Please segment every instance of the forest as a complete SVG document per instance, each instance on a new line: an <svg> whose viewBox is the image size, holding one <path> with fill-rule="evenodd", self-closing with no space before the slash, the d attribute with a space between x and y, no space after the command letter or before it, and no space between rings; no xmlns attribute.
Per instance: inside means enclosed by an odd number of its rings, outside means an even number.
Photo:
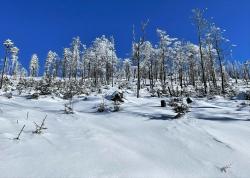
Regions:
<svg viewBox="0 0 250 178"><path fill-rule="evenodd" d="M46 59L40 59L36 52L32 55L28 66L23 66L19 57L19 47L10 39L5 40L0 50L4 51L0 74L0 177L177 177L203 177L207 178L216 177L249 177L250 154L249 150L250 144L250 59L234 59L232 50L237 46L226 37L226 31L213 22L212 18L207 17L205 9L193 9L190 26L196 33L196 43L170 36L164 29L155 29L155 35L159 41L153 44L147 36L147 30L150 26L150 20L142 21L141 25L131 27L131 50L128 58L118 58L116 46L116 39L112 36L108 37L103 35L94 39L90 45L85 45L78 36L73 38L71 43L59 55L52 50L48 51Z"/></svg>

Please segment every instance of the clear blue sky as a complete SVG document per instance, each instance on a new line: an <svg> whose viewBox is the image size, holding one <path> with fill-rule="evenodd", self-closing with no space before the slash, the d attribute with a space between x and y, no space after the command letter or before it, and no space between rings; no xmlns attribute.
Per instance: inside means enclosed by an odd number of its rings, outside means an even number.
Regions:
<svg viewBox="0 0 250 178"><path fill-rule="evenodd" d="M12 39L20 49L20 60L26 67L29 62L30 58L33 53L37 53L41 62L43 63L47 53L50 49L56 51L61 55L63 48L68 46L73 36L80 36L83 43L89 45L94 38L103 34L107 36L113 35L115 37L118 56L123 58L128 56L131 50L132 30L133 23L139 28L141 21L149 18L150 22L147 31L147 39L156 42L157 38L155 31L157 27L165 29L171 36L191 41L196 43L195 30L191 23L191 9L196 8L208 8L207 17L213 17L217 25L227 30L225 34L234 44L238 45L234 50L234 57L238 59L243 60L250 58L250 0L0 0L0 39L1 43L8 38ZM0 57L3 58L3 47L0 45Z"/></svg>

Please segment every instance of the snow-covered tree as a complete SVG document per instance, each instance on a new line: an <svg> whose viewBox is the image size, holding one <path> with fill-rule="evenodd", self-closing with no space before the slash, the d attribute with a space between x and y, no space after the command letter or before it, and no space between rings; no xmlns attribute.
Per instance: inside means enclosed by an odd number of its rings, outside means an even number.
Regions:
<svg viewBox="0 0 250 178"><path fill-rule="evenodd" d="M15 66L18 61L18 55L19 49L16 47L12 47L11 50L11 65L9 70L11 75L14 75L16 78L17 71L15 71Z"/></svg>
<svg viewBox="0 0 250 178"><path fill-rule="evenodd" d="M8 61L8 57L10 53L12 48L13 48L14 44L12 41L13 40L7 39L3 44L5 48L5 55L2 71L1 78L0 89L2 89L3 82L3 78L6 71L5 71L7 67L8 63L7 65Z"/></svg>
<svg viewBox="0 0 250 178"><path fill-rule="evenodd" d="M186 57L187 57L185 46L182 41L177 41L174 43L175 59L174 61L175 65L177 74L179 82L180 87L183 88L183 83L185 71L184 70Z"/></svg>
<svg viewBox="0 0 250 178"><path fill-rule="evenodd" d="M205 65L203 49L203 42L204 36L206 32L207 28L207 21L204 17L204 10L198 9L194 9L192 10L193 14L193 21L196 27L197 34L198 40L198 44L199 48L201 69L202 76L202 80L204 88L204 91L206 95L207 93L207 81L205 73Z"/></svg>
<svg viewBox="0 0 250 178"><path fill-rule="evenodd" d="M148 24L149 20L146 20L148 21L142 23L141 28L142 35L137 41L136 39L135 32L133 28L133 35L132 52L133 59L136 63L137 67L137 98L141 97L140 96L141 83L140 66L142 58L141 53L142 47L145 41L146 32L146 28Z"/></svg>
<svg viewBox="0 0 250 178"><path fill-rule="evenodd" d="M111 40L110 40L104 36L95 39L92 44L91 47L86 50L83 61L85 63L85 67L87 67L89 72L89 75L94 78L94 83L97 87L98 82L104 82L109 85L111 79L113 78L113 73L115 72L114 67L117 62L118 59L115 52L114 43L111 38Z"/></svg>
<svg viewBox="0 0 250 178"><path fill-rule="evenodd" d="M143 81L145 85L148 77L150 80L150 84L151 88L153 87L152 78L152 70L151 72L152 65L151 67L152 62L152 58L154 58L154 49L150 41L145 41L142 46L141 49L141 64L140 70L141 76L144 80Z"/></svg>
<svg viewBox="0 0 250 178"><path fill-rule="evenodd" d="M226 47L229 40L227 39L223 36L224 30L223 30L215 25L216 24L212 24L209 29L209 35L211 38L212 44L214 47L216 54L216 56L218 60L220 72L221 80L221 85L222 93L225 93L226 77L225 78L226 73L224 63L225 51L227 47Z"/></svg>
<svg viewBox="0 0 250 178"><path fill-rule="evenodd" d="M81 64L80 57L81 51L80 51L81 46L81 42L79 37L75 37L74 39L73 37L73 40L71 44L71 50L72 54L71 61L71 71L72 77L77 78L79 68Z"/></svg>
<svg viewBox="0 0 250 178"><path fill-rule="evenodd" d="M72 75L72 70L73 70L71 65L72 59L72 53L70 49L71 48L64 48L63 53L62 69L62 76L63 78L68 77L69 79Z"/></svg>
<svg viewBox="0 0 250 178"><path fill-rule="evenodd" d="M171 50L171 45L178 39L174 38L171 38L165 31L158 29L157 28L157 33L159 37L159 43L158 47L160 49L158 50L160 69L160 78L162 85L163 89L165 89L166 81L166 63L166 59L169 58Z"/></svg>
<svg viewBox="0 0 250 178"><path fill-rule="evenodd" d="M39 60L37 54L33 54L30 61L30 67L29 65L30 72L30 76L33 77L37 77L38 76L39 68Z"/></svg>
<svg viewBox="0 0 250 178"><path fill-rule="evenodd" d="M209 74L208 76L207 74L208 81L212 80L213 86L215 88L217 88L216 70L216 50L214 48L213 43L213 39L211 35L212 34L208 32L206 35L206 43L205 50L204 50L206 54L204 55L207 55L208 60L207 61L207 69L208 67L207 71Z"/></svg>
<svg viewBox="0 0 250 178"><path fill-rule="evenodd" d="M126 80L129 81L131 76L131 60L129 59L124 59L123 64L123 69L125 76Z"/></svg>
<svg viewBox="0 0 250 178"><path fill-rule="evenodd" d="M199 47L196 45L189 42L186 45L187 54L186 52L188 65L188 70L189 84L193 85L194 88L196 86L196 82L198 78L197 74L198 70L197 63L199 62L197 62L199 58Z"/></svg>
<svg viewBox="0 0 250 178"><path fill-rule="evenodd" d="M57 67L56 69L58 55L54 52L53 51L49 51L47 56L45 66L44 77L48 79L50 79L56 77L57 71Z"/></svg>
<svg viewBox="0 0 250 178"><path fill-rule="evenodd" d="M20 74L20 78L24 78L28 76L28 74L27 70L23 67L21 67Z"/></svg>

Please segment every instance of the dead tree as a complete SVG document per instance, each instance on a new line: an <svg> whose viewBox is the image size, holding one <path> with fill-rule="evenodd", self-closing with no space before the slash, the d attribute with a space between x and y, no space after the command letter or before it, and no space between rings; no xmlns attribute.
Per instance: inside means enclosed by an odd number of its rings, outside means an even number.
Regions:
<svg viewBox="0 0 250 178"><path fill-rule="evenodd" d="M225 76L223 68L224 57L226 48L226 45L225 45L229 40L223 37L223 30L213 24L212 24L210 28L211 38L212 36L213 45L215 49L217 56L219 64L220 71L221 77L221 84L222 94L225 94L225 82L226 84Z"/></svg>
<svg viewBox="0 0 250 178"><path fill-rule="evenodd" d="M207 26L207 22L205 18L203 16L203 11L199 9L194 9L193 12L193 20L196 26L197 30L198 41L200 57L201 63L202 80L204 87L204 91L206 95L207 93L207 86L205 72L204 56L202 46L202 39L203 33Z"/></svg>
<svg viewBox="0 0 250 178"><path fill-rule="evenodd" d="M137 98L139 98L140 86L140 70L141 54L141 49L145 41L145 35L146 31L145 31L147 26L149 22L149 20L146 21L148 22L142 22L141 27L142 35L136 43L136 41L135 32L133 27L133 41L134 39L133 46L133 58L136 60L137 64Z"/></svg>
<svg viewBox="0 0 250 178"><path fill-rule="evenodd" d="M41 134L42 132L42 130L47 129L45 126L45 121L47 117L47 115L46 115L41 124L42 125L39 125L35 122L34 122L36 129L35 131L32 132L36 134Z"/></svg>

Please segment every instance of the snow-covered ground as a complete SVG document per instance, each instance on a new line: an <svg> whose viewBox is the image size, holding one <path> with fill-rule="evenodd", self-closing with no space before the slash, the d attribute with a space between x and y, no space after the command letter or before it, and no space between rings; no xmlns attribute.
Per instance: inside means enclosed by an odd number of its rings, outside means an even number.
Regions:
<svg viewBox="0 0 250 178"><path fill-rule="evenodd" d="M190 106L190 111L182 119L172 119L176 115L169 106L163 108L159 107L161 98L142 97L138 99L127 93L125 103L121 105L121 111L98 113L96 107L102 100L101 95L90 95L87 100L77 97L73 100L75 114L64 114L64 105L67 101L58 98L42 97L37 100L31 100L18 96L9 99L0 95L0 177L100 177L109 178L116 177L151 178L155 177L194 178L198 177L213 178L221 177L242 178L250 178L250 109L249 102L240 100L228 100L221 97L217 97L211 100L205 99L195 99ZM41 123L46 114L47 116L45 123L46 130L41 134L33 134L35 127L34 122ZM18 140L13 140L25 123L26 127ZM27 111L29 116L27 120ZM107 104L111 105L107 100Z"/></svg>

